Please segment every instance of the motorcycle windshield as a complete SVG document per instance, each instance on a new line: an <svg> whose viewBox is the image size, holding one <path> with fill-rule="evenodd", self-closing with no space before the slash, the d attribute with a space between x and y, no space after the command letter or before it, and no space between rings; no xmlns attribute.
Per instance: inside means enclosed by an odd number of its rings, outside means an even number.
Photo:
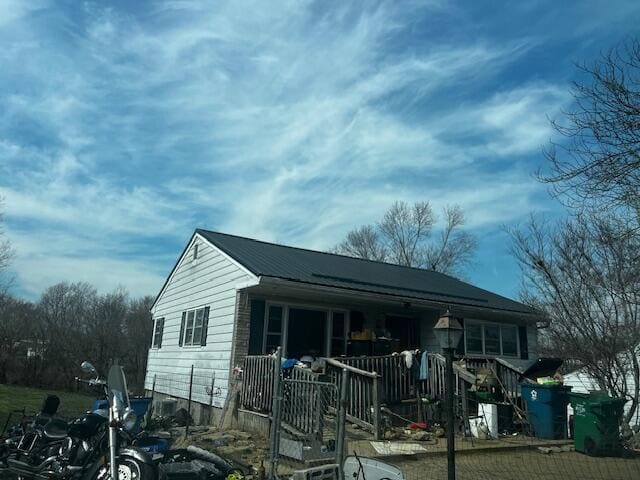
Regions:
<svg viewBox="0 0 640 480"><path fill-rule="evenodd" d="M114 365L110 369L108 375L107 382L111 403L117 398L115 404L123 408L129 407L130 404L127 389L126 378L122 366Z"/></svg>

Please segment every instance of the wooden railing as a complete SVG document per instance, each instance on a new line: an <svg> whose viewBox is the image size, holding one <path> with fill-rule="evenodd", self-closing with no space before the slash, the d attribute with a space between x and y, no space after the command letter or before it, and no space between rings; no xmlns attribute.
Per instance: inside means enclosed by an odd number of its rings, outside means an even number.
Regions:
<svg viewBox="0 0 640 480"><path fill-rule="evenodd" d="M276 358L272 356L247 356L244 361L243 376L243 382L240 397L240 407L246 409L266 413L270 413L272 408L274 377L278 369L276 369Z"/></svg>
<svg viewBox="0 0 640 480"><path fill-rule="evenodd" d="M429 372L426 382L420 383L406 366L403 356L397 355L367 357L325 358L327 375L323 379L336 387L330 404L337 407L337 393L340 389L343 372L348 371L347 419L379 437L381 433L381 422L380 411L383 404L391 405L407 399L416 398L417 388L422 388L424 394L437 399L445 399L445 377L446 361L444 356L436 353L431 353L427 355ZM318 393L313 383L321 380L321 376L305 368L294 367L290 373L291 407L283 412L283 421L303 433L318 433L321 409L318 408ZM277 372L275 356L247 356L244 365L243 384L240 396L240 408L269 414L272 408L274 379ZM455 393L463 412L467 409L467 389L475 383L476 376L467 369L488 368L498 376L501 388L514 401L520 394L519 373L500 359L465 359L466 368L454 363Z"/></svg>
<svg viewBox="0 0 640 480"><path fill-rule="evenodd" d="M492 359L477 359L469 358L464 360L468 369L479 369L484 368L490 370L498 378L498 382L504 394L509 396L514 403L521 394L520 381L521 377L521 373L515 370L507 363L500 358Z"/></svg>
<svg viewBox="0 0 640 480"><path fill-rule="evenodd" d="M382 387L381 376L374 372L370 372L344 363L335 359L326 358L327 372L330 381L340 390L343 375L348 374L348 390L346 410L346 416L347 420L360 426L373 434L377 440L381 435L381 417Z"/></svg>
<svg viewBox="0 0 640 480"><path fill-rule="evenodd" d="M425 383L425 393L431 397L438 399L445 399L446 363L446 359L442 354L428 354L428 377ZM463 368L454 363L453 367L454 379L454 384L456 388L456 395L463 395L462 389L469 387L475 383L475 376Z"/></svg>
<svg viewBox="0 0 640 480"><path fill-rule="evenodd" d="M411 398L415 398L416 392L416 381L410 369L406 367L404 357L400 355L387 355L383 356L359 357L342 357L337 360L343 364L368 372L375 372L380 376L381 392L381 402L389 404L393 404Z"/></svg>

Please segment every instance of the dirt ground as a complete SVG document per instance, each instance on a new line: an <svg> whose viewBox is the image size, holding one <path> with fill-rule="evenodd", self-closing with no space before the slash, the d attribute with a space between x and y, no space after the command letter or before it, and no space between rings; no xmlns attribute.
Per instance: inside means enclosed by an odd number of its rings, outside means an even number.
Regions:
<svg viewBox="0 0 640 480"><path fill-rule="evenodd" d="M596 458L573 452L543 454L536 451L521 451L463 454L456 457L456 478L460 480L615 480L640 480L640 459L606 458ZM401 468L407 480L439 480L447 478L447 461L445 456L426 458L405 456L404 458L388 458L387 461Z"/></svg>
<svg viewBox="0 0 640 480"><path fill-rule="evenodd" d="M575 452L542 453L534 446L530 448L517 448L492 452L491 449L459 452L456 459L456 472L458 480L640 480L640 458L607 458L591 457ZM268 469L268 439L256 435L234 430L218 432L212 429L196 429L187 440L180 435L185 430L176 428L174 447L178 447L193 444L215 452L232 460L249 472L263 461ZM447 459L443 452L432 452L426 455L404 455L376 457L381 460L398 466L403 472L406 480L444 480L447 476ZM278 471L285 473L297 468L284 459ZM298 468L304 468L301 464Z"/></svg>

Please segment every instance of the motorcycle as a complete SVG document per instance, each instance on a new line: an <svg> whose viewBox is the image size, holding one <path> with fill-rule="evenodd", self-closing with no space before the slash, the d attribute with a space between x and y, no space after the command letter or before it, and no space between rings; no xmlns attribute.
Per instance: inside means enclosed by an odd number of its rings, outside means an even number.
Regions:
<svg viewBox="0 0 640 480"><path fill-rule="evenodd" d="M7 469L7 460L10 455L18 450L21 441L27 432L36 431L41 431L46 424L55 419L54 417L57 412L60 401L58 397L54 395L48 395L45 399L39 412L30 420L26 414L26 409L18 409L10 412L0 435L0 478L5 478ZM17 413L21 418L19 423L8 428L13 415Z"/></svg>
<svg viewBox="0 0 640 480"><path fill-rule="evenodd" d="M134 437L130 433L136 422L136 416L130 406L125 377L122 367L117 365L111 367L106 381L100 377L94 366L88 362L82 362L81 369L96 376L91 380L79 380L90 385L103 388L108 401L108 411L100 410L86 413L69 423L54 419L50 420L40 429L34 429L26 432L19 441L16 450L6 460L9 472L21 479L43 480L47 479L66 480L149 480L155 477L155 467L149 454L130 446Z"/></svg>

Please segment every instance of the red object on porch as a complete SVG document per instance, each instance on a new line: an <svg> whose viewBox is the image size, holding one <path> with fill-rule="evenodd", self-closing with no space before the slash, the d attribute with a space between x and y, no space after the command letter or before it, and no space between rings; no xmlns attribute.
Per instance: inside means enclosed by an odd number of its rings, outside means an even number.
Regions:
<svg viewBox="0 0 640 480"><path fill-rule="evenodd" d="M409 423L409 428L413 430L423 429L427 429L429 427L428 423L424 422L415 422L410 424Z"/></svg>

